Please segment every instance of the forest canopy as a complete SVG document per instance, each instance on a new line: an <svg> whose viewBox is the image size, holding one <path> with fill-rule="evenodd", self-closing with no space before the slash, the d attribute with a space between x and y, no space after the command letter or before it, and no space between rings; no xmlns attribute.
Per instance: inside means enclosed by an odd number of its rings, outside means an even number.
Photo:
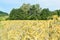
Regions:
<svg viewBox="0 0 60 40"><path fill-rule="evenodd" d="M60 17L60 10L56 10L52 11L48 9L50 8L41 8L39 4L33 4L35 5L28 4L24 4L18 8L13 8L10 13L8 19L11 20L46 20L53 19L53 16L56 15L59 17ZM1 13L7 15L9 14L1 12L0 12L1 15Z"/></svg>

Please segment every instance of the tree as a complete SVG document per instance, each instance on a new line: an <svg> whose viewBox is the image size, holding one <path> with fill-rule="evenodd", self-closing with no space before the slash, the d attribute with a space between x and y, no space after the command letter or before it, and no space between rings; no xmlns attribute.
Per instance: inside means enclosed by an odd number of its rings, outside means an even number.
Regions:
<svg viewBox="0 0 60 40"><path fill-rule="evenodd" d="M29 12L28 12L30 9L31 5L29 4L23 4L20 8L22 16L24 20L28 20L29 18L28 19L29 15ZM23 11L23 15L22 13Z"/></svg>
<svg viewBox="0 0 60 40"><path fill-rule="evenodd" d="M27 20L28 14L27 16L28 12L29 8L30 8L30 4L23 4L20 8L16 9L12 9L12 11L10 13L9 19L14 20Z"/></svg>
<svg viewBox="0 0 60 40"><path fill-rule="evenodd" d="M16 9L12 9L9 15L9 19L12 20L10 19L14 20L16 15L15 12L16 14Z"/></svg>
<svg viewBox="0 0 60 40"><path fill-rule="evenodd" d="M56 12L59 17L60 15L60 10L55 10L55 12Z"/></svg>
<svg viewBox="0 0 60 40"><path fill-rule="evenodd" d="M29 16L30 14L29 19L30 20L39 20L40 19L40 15L41 9L39 5L40 4L35 4L37 5L32 5L29 11Z"/></svg>
<svg viewBox="0 0 60 40"><path fill-rule="evenodd" d="M40 8L38 4L34 5L27 4L23 4L20 8L16 9L12 9L11 13L10 11L10 16L9 16L11 20L35 20L40 19Z"/></svg>
<svg viewBox="0 0 60 40"><path fill-rule="evenodd" d="M52 15L48 8L44 8L41 12L41 14L40 15L42 20L45 20L50 19L48 18Z"/></svg>

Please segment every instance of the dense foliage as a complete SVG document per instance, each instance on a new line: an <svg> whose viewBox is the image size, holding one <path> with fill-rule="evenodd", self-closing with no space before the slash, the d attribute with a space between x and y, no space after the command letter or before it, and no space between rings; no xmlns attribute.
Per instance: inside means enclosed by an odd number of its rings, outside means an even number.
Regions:
<svg viewBox="0 0 60 40"><path fill-rule="evenodd" d="M46 20L54 18L51 16L56 15L60 16L60 10L51 11L47 8L42 9L39 5L39 4L32 5L28 4L23 4L20 8L16 9L12 9L11 13L10 11L9 19L12 20Z"/></svg>
<svg viewBox="0 0 60 40"><path fill-rule="evenodd" d="M53 19L53 16L56 15L59 17L60 15L60 10L51 11L47 8L43 8L43 10L39 5L39 4L32 5L28 4L24 4L20 7L15 9L15 8L12 9L9 15L9 18L7 19L14 20L46 20ZM2 16L8 15L8 14L0 11L0 17L2 13L4 15Z"/></svg>

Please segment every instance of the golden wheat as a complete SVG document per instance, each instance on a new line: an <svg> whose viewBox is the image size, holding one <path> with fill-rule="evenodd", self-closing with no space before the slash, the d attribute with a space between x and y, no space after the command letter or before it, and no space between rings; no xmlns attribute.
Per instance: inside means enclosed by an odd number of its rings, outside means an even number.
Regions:
<svg viewBox="0 0 60 40"><path fill-rule="evenodd" d="M18 21L15 20L13 21L1 21L0 24L1 28L2 26L2 30L0 27L0 40L60 40L60 27L59 29L60 25L56 24L55 25L52 21L38 20L16 20Z"/></svg>

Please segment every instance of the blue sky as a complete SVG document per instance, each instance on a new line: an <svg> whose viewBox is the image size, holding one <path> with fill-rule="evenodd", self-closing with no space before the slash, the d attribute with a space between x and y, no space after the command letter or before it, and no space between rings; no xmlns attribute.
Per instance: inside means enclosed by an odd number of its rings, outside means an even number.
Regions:
<svg viewBox="0 0 60 40"><path fill-rule="evenodd" d="M45 8L50 8L48 9L53 10L60 9L60 0L0 0L0 11L3 11L8 13L14 8L18 8L24 3L37 4L35 3L40 4L40 7Z"/></svg>

